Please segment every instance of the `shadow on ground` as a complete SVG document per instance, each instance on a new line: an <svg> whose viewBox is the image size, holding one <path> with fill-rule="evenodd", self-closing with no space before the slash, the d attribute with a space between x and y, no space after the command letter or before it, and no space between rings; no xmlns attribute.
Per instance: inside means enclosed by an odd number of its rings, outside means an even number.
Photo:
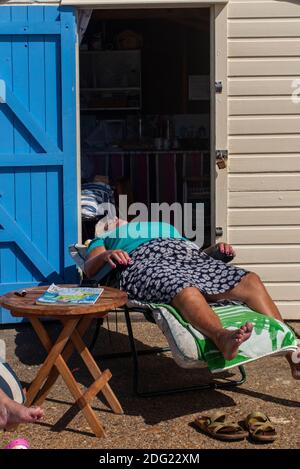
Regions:
<svg viewBox="0 0 300 469"><path fill-rule="evenodd" d="M140 398L133 395L132 377L133 373L132 360L128 358L123 358L99 360L101 370L109 368L113 376L110 384L117 395L123 407L125 414L129 416L141 416L146 424L153 425L180 417L220 408L236 406L234 399L220 390L197 391L153 398ZM185 370L178 367L169 354L144 356L140 358L140 380L143 391L162 389L206 383L211 380L211 375L206 368L198 370ZM39 365L44 361L46 355L30 325L23 325L18 327L15 339L16 347L15 353L22 363L30 366ZM101 328L93 353L95 357L103 353L129 350L128 338L124 324L114 325L114 331L112 325ZM249 397L259 399L263 401L288 407L300 407L299 401L279 397L266 393L243 387L234 389L236 392ZM137 349L150 349L149 342L155 346L165 345L164 340L157 327L151 324L138 322L134 327L140 328L149 330L145 340L136 339ZM78 382L87 387L91 383L89 374L80 358L75 353L69 363L70 368L75 375ZM78 411L77 406L72 406L63 417L52 428L55 432L66 428ZM49 323L47 328L52 340L58 335L60 328L59 323ZM50 402L70 405L72 400L61 399L59 391L55 391L55 397L50 397L46 400ZM91 343L95 326L94 324L84 339L87 344ZM94 407L99 410L98 404L95 398ZM101 404L101 412L108 412ZM226 373L226 378L234 375L230 373ZM102 400L102 394L97 398Z"/></svg>
<svg viewBox="0 0 300 469"><path fill-rule="evenodd" d="M212 390L191 392L152 398L141 398L133 395L133 369L131 356L125 358L103 359L98 361L102 370L109 368L113 376L110 384L121 402L126 415L138 415L143 417L145 423L152 425L167 420L201 411L206 411L213 408L232 406L235 402L220 391ZM178 367L170 355L163 354L140 357L140 387L145 391L160 389L169 389L173 387L183 387L207 383L211 381L211 373L205 368L198 370L185 370ZM30 325L18 327L15 339L16 347L15 353L20 361L27 366L34 366L42 364L46 355ZM101 328L98 340L93 352L94 356L105 353L129 350L128 336L122 332L110 331L106 328ZM79 356L74 354L69 363L70 368L75 375L78 382L87 387L91 382L89 374ZM52 340L57 337L60 327L58 323L51 323L47 328ZM152 348L139 340L135 340L138 349L150 349ZM70 409L66 419L66 423L76 414L75 409ZM94 326L92 330L86 335L85 342L89 344L92 338ZM58 399L47 398L54 401L64 403ZM232 376L228 373L224 377ZM57 429L63 427L58 424ZM153 344L154 347L162 344ZM102 400L101 393L98 398Z"/></svg>

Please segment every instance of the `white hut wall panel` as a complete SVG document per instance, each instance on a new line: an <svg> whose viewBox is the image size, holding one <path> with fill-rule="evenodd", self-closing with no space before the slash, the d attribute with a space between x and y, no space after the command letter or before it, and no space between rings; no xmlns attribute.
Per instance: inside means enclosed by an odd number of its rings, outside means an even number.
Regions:
<svg viewBox="0 0 300 469"><path fill-rule="evenodd" d="M266 283L268 289L286 318L300 319L300 104L292 101L293 81L300 78L300 4L290 1L266 0L262 1L230 0L228 8L228 37L229 153L229 179L228 240L236 246L237 254L236 263L259 274Z"/></svg>

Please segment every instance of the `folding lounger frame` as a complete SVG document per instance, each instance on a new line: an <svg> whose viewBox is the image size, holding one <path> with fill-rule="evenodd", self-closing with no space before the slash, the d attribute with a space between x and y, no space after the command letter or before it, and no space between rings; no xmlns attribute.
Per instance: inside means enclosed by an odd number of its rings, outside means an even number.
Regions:
<svg viewBox="0 0 300 469"><path fill-rule="evenodd" d="M126 306L123 308L119 308L116 312L124 312L128 334L129 343L131 351L125 352L96 355L94 359L106 359L132 357L133 363L133 390L136 395L140 397L154 397L162 395L167 395L192 391L201 391L211 389L225 389L234 388L243 384L246 380L246 372L243 366L238 367L241 377L235 380L215 381L208 383L182 387L165 389L159 389L148 391L140 390L140 368L139 357L142 355L158 354L171 351L169 347L155 347L148 350L137 350L133 333L132 324L130 316L130 312L137 312L141 313L141 307L130 307ZM98 319L95 332L90 347L92 352L98 338L102 321Z"/></svg>

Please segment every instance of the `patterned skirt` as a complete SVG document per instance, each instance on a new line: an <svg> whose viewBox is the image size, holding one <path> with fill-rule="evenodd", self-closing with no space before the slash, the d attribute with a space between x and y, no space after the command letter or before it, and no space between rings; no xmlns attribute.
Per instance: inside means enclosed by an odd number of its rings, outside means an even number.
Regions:
<svg viewBox="0 0 300 469"><path fill-rule="evenodd" d="M235 266L226 264L222 261L211 258L194 243L182 239L156 238L140 246L130 254L132 263L121 272L120 279L120 288L128 293L129 298L144 302L163 303L169 303L182 290L189 287L196 287L203 295L218 294L223 293L234 288L248 272Z"/></svg>

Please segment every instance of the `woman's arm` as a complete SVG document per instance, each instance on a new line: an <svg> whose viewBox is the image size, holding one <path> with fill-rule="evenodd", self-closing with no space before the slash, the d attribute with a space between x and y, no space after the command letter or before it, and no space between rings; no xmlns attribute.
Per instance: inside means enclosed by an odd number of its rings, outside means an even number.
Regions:
<svg viewBox="0 0 300 469"><path fill-rule="evenodd" d="M113 269L117 267L117 264L126 265L130 263L131 259L127 252L120 250L106 250L104 246L100 246L102 247L97 247L90 252L85 262L85 273L89 278L92 277L108 263Z"/></svg>

